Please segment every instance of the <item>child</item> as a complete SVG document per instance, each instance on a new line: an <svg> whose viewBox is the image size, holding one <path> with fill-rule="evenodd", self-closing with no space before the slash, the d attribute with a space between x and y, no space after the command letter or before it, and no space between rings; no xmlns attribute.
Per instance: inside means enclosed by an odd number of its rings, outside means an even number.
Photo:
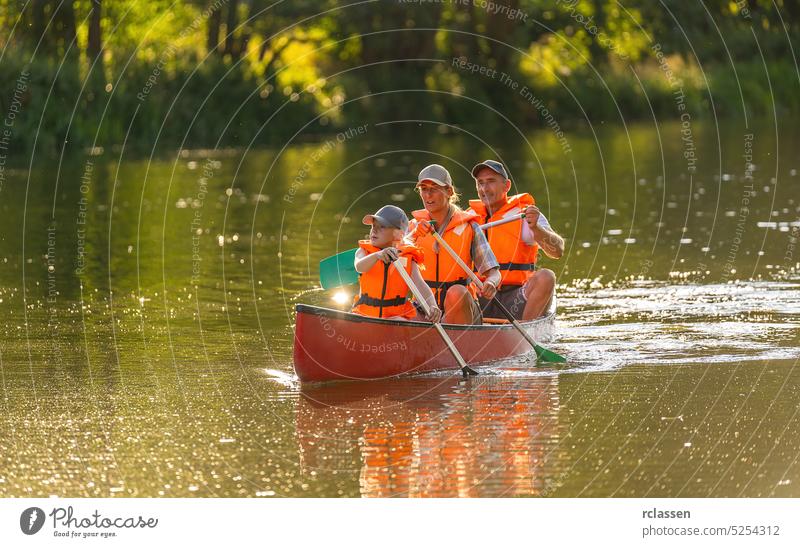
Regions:
<svg viewBox="0 0 800 547"><path fill-rule="evenodd" d="M439 321L441 317L441 311L437 306L431 290L422 278L418 265L422 263L423 257L420 248L402 243L408 224L408 220L404 211L394 205L387 205L378 210L375 214L364 216L363 223L371 226L370 239L359 241L359 249L356 253L354 266L359 275L360 294L356 298L352 311L366 316L397 319ZM409 289L401 276L395 271L396 267L404 267L428 304L430 311L429 316L423 316L408 299ZM394 261L396 266L390 267Z"/></svg>

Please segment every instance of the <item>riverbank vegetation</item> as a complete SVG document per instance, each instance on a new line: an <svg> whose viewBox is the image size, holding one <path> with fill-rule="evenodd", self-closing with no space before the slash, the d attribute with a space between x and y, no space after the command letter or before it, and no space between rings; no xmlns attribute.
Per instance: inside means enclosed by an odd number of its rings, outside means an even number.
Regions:
<svg viewBox="0 0 800 547"><path fill-rule="evenodd" d="M528 130L554 123L560 128L587 123L619 123L621 119L679 119L683 102L692 118L782 116L800 113L800 77L796 60L800 20L799 2L753 0L696 2L627 0L459 0L427 1L239 0L57 0L0 0L0 111L11 134L8 145L16 152L53 154L123 145L138 149L261 145L311 137L358 124L403 119L428 119L475 128L507 130L506 119Z"/></svg>

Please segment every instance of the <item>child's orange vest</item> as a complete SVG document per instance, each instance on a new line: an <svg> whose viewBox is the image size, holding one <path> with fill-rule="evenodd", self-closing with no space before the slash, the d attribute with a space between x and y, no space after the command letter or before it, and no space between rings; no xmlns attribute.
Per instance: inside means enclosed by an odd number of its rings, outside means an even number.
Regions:
<svg viewBox="0 0 800 547"><path fill-rule="evenodd" d="M359 275L360 294L355 299L352 312L371 317L393 317L400 316L410 319L416 316L416 310L408 298L409 289L402 277L389 265L379 260L370 270ZM412 262L422 263L423 257L420 249L411 245L402 245L398 247L401 258L406 256L405 267L410 276L412 269ZM383 250L374 246L367 240L361 240L358 245L368 255ZM398 267L401 262L397 261Z"/></svg>

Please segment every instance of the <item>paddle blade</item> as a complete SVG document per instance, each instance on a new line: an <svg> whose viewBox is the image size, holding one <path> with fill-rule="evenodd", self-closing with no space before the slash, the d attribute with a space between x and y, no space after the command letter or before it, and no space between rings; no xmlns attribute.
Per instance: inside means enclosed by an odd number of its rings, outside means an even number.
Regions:
<svg viewBox="0 0 800 547"><path fill-rule="evenodd" d="M324 259L320 263L320 280L321 284L324 289L329 289L358 283L359 277L354 267L354 260L357 249L352 249Z"/></svg>
<svg viewBox="0 0 800 547"><path fill-rule="evenodd" d="M566 358L558 354L539 345L534 346L534 347L538 360L543 362L552 363L562 363L566 362Z"/></svg>

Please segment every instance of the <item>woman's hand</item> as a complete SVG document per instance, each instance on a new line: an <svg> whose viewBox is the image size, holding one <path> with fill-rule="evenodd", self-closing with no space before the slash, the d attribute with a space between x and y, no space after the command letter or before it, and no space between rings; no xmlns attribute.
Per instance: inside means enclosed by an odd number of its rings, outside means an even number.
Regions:
<svg viewBox="0 0 800 547"><path fill-rule="evenodd" d="M496 295L497 291L497 287L492 280L488 279L483 283L483 288L481 291L481 296L486 299L490 300Z"/></svg>
<svg viewBox="0 0 800 547"><path fill-rule="evenodd" d="M434 305L430 309L429 313L425 316L427 320L433 323L437 323L441 321L442 317L442 313L441 309Z"/></svg>
<svg viewBox="0 0 800 547"><path fill-rule="evenodd" d="M380 260L387 264L394 262L399 256L399 250L393 247L388 247L381 250L378 254Z"/></svg>
<svg viewBox="0 0 800 547"><path fill-rule="evenodd" d="M498 268L493 268L487 272L487 277L483 283L483 287L480 292L480 295L484 298L488 300L492 299L496 295L498 286L500 285L502 278Z"/></svg>
<svg viewBox="0 0 800 547"><path fill-rule="evenodd" d="M429 221L425 220L418 220L416 226L410 235L411 239L415 241L419 238L423 237L431 232L433 229Z"/></svg>

